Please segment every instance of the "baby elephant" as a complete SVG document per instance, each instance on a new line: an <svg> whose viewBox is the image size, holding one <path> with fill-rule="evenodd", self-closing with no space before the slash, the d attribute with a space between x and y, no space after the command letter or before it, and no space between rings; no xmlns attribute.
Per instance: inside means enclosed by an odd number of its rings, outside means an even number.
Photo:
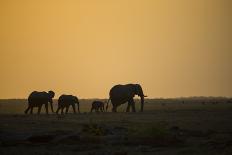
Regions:
<svg viewBox="0 0 232 155"><path fill-rule="evenodd" d="M73 108L73 112L76 113L75 104L76 103L78 107L78 111L80 114L79 105L79 101L77 97L72 95L61 95L58 100L58 108L56 112L58 115L60 108L61 110L61 114L63 114L64 107L65 109L66 107L66 112L65 112L67 115L69 108L70 104Z"/></svg>
<svg viewBox="0 0 232 155"><path fill-rule="evenodd" d="M101 112L104 112L104 102L98 101L93 101L92 104L91 113L94 109L96 113L97 112L99 111L100 108Z"/></svg>

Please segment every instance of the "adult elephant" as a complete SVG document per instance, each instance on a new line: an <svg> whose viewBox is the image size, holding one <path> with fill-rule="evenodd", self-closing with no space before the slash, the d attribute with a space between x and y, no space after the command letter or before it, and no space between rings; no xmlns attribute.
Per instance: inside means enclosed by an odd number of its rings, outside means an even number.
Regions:
<svg viewBox="0 0 232 155"><path fill-rule="evenodd" d="M124 85L116 85L113 87L111 89L109 93L109 99L107 103L106 110L108 109L108 104L110 100L113 106L112 111L115 112L117 111L117 107L120 105L125 103L128 102L128 106L127 107L126 112L129 112L130 110L131 105L132 107L132 111L135 112L136 112L134 99L133 99L135 95L136 95L140 96L141 100L141 112L143 111L144 103L144 97L146 97L143 93L143 92L142 88L140 84L128 84Z"/></svg>
<svg viewBox="0 0 232 155"><path fill-rule="evenodd" d="M27 114L30 109L30 111L31 115L33 113L33 109L34 107L38 107L38 114L40 114L42 105L44 104L45 106L46 112L48 115L48 103L50 103L52 112L53 112L53 98L55 95L56 94L52 91L45 92L45 91L42 92L34 91L29 95L28 100L28 107L25 111L25 114Z"/></svg>
<svg viewBox="0 0 232 155"><path fill-rule="evenodd" d="M79 105L79 101L77 97L72 95L61 95L58 100L58 108L56 112L58 115L58 113L61 108L61 112L63 115L63 111L65 107L66 109L66 115L68 112L68 110L70 106L71 105L73 109L73 112L76 113L75 105L76 103L78 107L78 111L80 114Z"/></svg>

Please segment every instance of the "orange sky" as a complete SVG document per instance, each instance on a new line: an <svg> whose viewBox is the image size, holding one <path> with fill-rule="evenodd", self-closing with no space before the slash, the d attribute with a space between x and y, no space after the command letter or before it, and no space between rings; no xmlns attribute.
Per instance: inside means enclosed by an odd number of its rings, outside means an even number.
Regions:
<svg viewBox="0 0 232 155"><path fill-rule="evenodd" d="M139 83L143 86L144 93L150 97L208 96L232 96L232 17L232 2L228 0L32 0L0 0L0 50L1 54L0 61L0 98L26 98L32 90L55 90L56 98L63 93L76 95L82 98L107 98L109 90L114 84Z"/></svg>

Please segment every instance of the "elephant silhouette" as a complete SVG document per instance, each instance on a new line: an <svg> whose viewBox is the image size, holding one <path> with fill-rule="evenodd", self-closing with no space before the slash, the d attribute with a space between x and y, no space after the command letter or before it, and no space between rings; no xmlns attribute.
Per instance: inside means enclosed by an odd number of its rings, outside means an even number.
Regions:
<svg viewBox="0 0 232 155"><path fill-rule="evenodd" d="M131 105L132 107L132 111L135 112L136 112L134 99L133 99L135 95L136 95L140 96L141 100L141 112L143 111L144 105L144 98L148 96L145 96L142 89L142 88L140 84L128 84L124 85L116 85L111 88L109 94L109 100L107 101L106 112L108 108L108 103L111 101L113 107L112 110L113 112L117 112L117 107L124 103L128 102L128 106L127 107L126 112L129 112L130 110Z"/></svg>
<svg viewBox="0 0 232 155"><path fill-rule="evenodd" d="M29 95L28 100L28 106L26 110L25 109L25 114L27 114L30 109L30 114L34 113L33 112L33 108L36 107L38 107L38 114L40 114L42 105L45 105L46 112L48 115L48 104L49 102L51 106L51 110L53 113L53 98L55 95L56 94L52 91L45 92L45 91L42 92L34 91Z"/></svg>
<svg viewBox="0 0 232 155"><path fill-rule="evenodd" d="M64 107L65 109L66 107L66 112L65 112L67 115L70 105L71 105L73 109L73 112L76 113L75 103L76 104L77 104L78 109L78 113L80 113L79 105L79 101L77 97L72 95L66 95L64 94L60 96L58 100L58 107L56 112L58 115L60 108L61 110L61 114L63 114Z"/></svg>

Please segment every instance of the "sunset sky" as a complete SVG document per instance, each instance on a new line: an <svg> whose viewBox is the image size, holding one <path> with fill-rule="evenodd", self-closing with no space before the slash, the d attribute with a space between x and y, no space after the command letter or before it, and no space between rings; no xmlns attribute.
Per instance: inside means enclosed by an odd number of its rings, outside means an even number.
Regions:
<svg viewBox="0 0 232 155"><path fill-rule="evenodd" d="M145 94L151 98L162 97L203 96L232 96L232 0L227 0L0 0L0 98L27 98L32 90L44 91L52 90L56 92L55 98L64 93L76 95L80 98L108 98L108 94L111 87L116 84L141 83Z"/></svg>

